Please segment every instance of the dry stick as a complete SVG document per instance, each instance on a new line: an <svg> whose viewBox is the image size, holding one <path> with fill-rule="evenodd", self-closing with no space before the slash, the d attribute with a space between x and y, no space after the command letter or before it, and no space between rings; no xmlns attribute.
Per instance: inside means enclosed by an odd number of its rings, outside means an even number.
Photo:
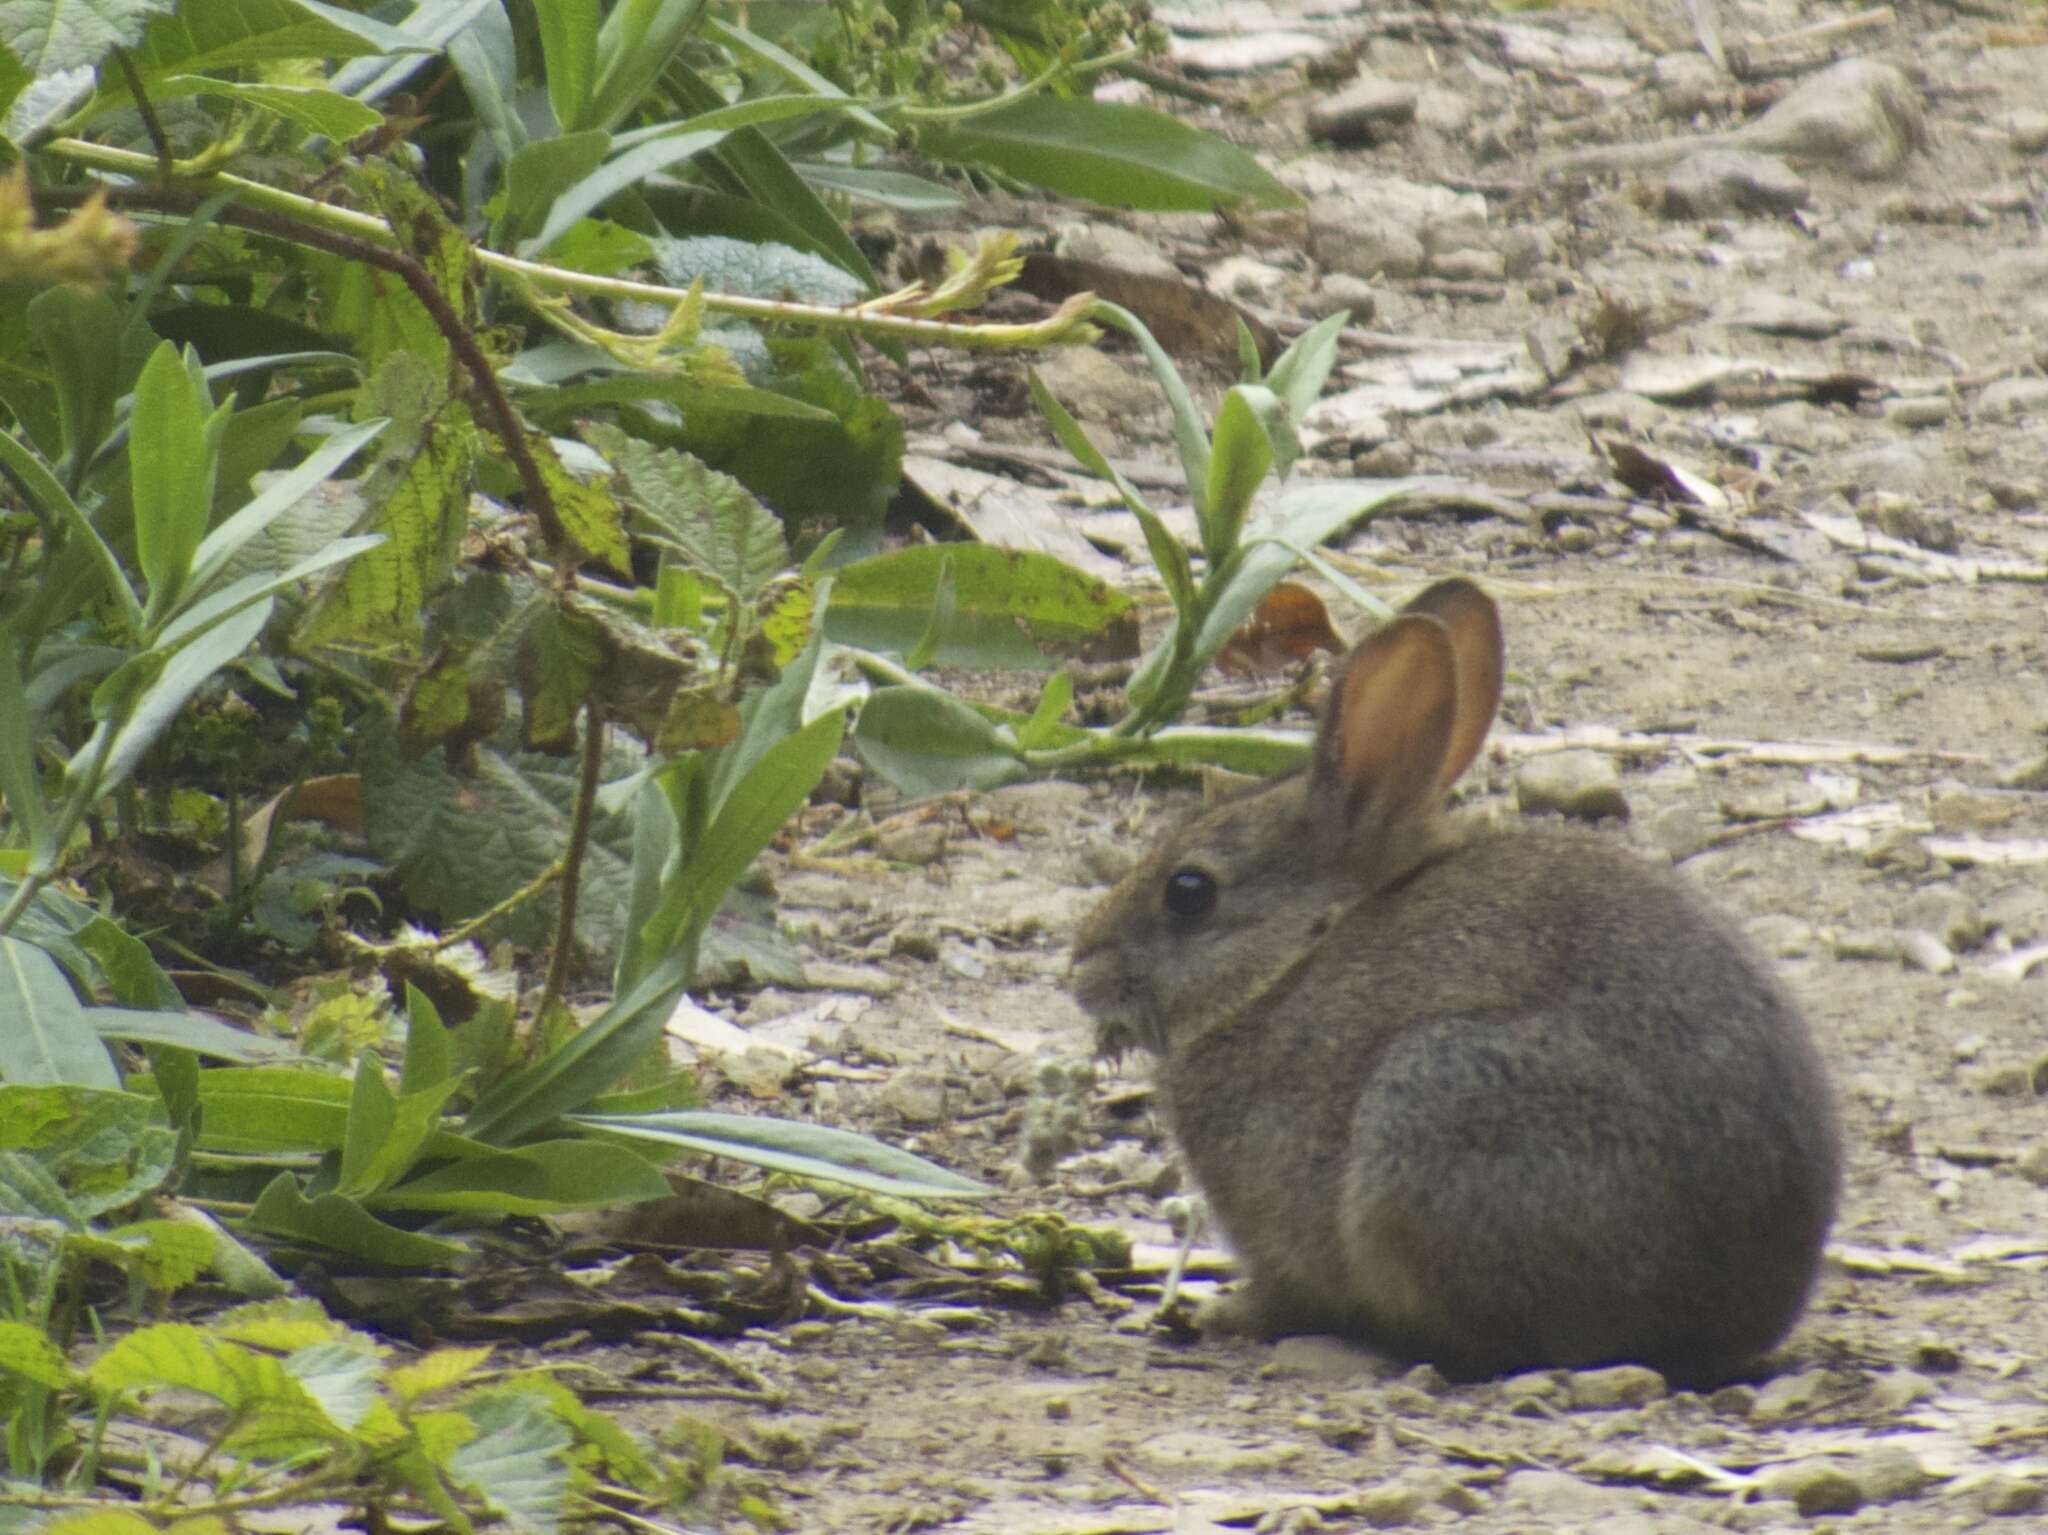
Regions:
<svg viewBox="0 0 2048 1535"><path fill-rule="evenodd" d="M536 1026L544 1027L549 1010L560 1001L574 944L580 877L587 852L595 803L601 782L606 721L602 702L594 693L585 702L585 736L580 778L567 843L563 853L557 927L541 996L535 1012Z"/></svg>

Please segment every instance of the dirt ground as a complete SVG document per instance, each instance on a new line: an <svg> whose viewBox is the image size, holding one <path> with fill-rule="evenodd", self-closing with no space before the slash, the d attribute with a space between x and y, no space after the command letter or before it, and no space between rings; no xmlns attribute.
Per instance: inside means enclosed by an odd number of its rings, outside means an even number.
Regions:
<svg viewBox="0 0 2048 1535"><path fill-rule="evenodd" d="M1143 1287L1103 1287L1055 1306L819 1315L719 1345L781 1397L781 1405L711 1400L628 1409L651 1428L684 1409L715 1423L743 1453L728 1474L802 1529L1069 1532L1462 1528L1476 1532L2048 1528L2048 970L2026 952L2048 942L2048 612L2048 242L2048 38L2041 11L1904 5L1890 24L1817 38L1782 69L1682 98L1669 59L1696 50L1679 8L1514 14L1523 31L1638 46L1641 64L1520 64L1475 8L1380 19L1332 4L1300 25L1357 42L1364 67L1462 99L1361 149L1309 144L1304 115L1342 82L1288 90L1286 69L1217 83L1266 100L1257 145L1293 177L1331 167L1486 196L1474 250L1510 253L1508 277L1483 260L1372 281L1372 335L1507 343L1545 331L1584 337L1603 302L1647 317L1641 346L1539 387L1390 415L1383 438L1332 428L1302 473L1448 473L1498 494L1491 507L1443 501L1363 527L1345 565L1397 598L1437 574L1471 572L1501 599L1512 666L1501 730L1465 792L1505 800L1526 764L1573 733L1600 732L1631 814L1609 833L1672 859L1750 929L1808 1012L1834 1073L1848 1148L1844 1205L1813 1307L1762 1376L1703 1398L1629 1372L1463 1384L1305 1339L1274 1345L1175 1336L1153 1325ZM864 1128L1004 1187L996 1213L1049 1209L1163 1247L1179 1172L1132 1060L1082 1092L1075 1148L1038 1184L1019 1169L1026 1138L1050 1122L1045 1063L1086 1060L1091 1031L1061 986L1072 928L1128 855L1194 800L1194 787L1122 780L1027 785L936 807L895 806L872 857L821 863L801 851L833 823L821 810L774 876L822 988L711 999L804 1066L752 1095L774 1111ZM1546 177L1543 154L1732 125L1856 50L1902 70L1927 127L1902 167L1871 180L1809 161L1804 208L1679 218L1664 211L1664 168ZM1247 255L1307 293L1325 272L1301 223L1120 220L1191 275ZM1017 390L1018 363L943 368L923 429L971 420L984 441L1050 446ZM1588 443L1596 430L1720 485L1728 505L1695 511L1628 495ZM1703 392L1660 399L1624 385L1645 356L1681 369L1718 354L1752 362ZM1847 7L1760 5L1721 18L1725 43L1847 18ZM1832 334L1786 334L1728 323L1740 306L1774 295L1833 311ZM653 1341L603 1358L621 1376L717 1377ZM1117 413L1114 451L1163 459L1163 417ZM1356 345L1333 395L1414 357ZM1890 552L1847 547L1841 525L1901 540ZM1110 363L1149 396L1128 350ZM734 1066L725 1100L750 1101Z"/></svg>

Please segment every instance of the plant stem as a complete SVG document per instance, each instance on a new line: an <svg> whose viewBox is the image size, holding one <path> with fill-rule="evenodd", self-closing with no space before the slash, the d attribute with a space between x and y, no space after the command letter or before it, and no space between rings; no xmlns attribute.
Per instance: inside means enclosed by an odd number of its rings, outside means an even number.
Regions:
<svg viewBox="0 0 2048 1535"><path fill-rule="evenodd" d="M562 857L562 880L559 895L558 921L546 976L535 1017L543 1023L549 1011L560 1002L575 944L575 924L582 871L588 850L595 804L602 781L606 720L602 703L594 694L585 703L585 735L582 769L567 842Z"/></svg>

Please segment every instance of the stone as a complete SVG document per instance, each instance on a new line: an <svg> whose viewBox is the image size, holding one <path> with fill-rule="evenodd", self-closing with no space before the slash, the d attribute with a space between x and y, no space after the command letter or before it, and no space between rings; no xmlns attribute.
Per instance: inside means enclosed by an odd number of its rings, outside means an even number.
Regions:
<svg viewBox="0 0 2048 1535"><path fill-rule="evenodd" d="M1364 76L1333 96L1314 105L1307 114L1306 125L1310 135L1340 145L1374 144L1382 141L1414 121L1420 91L1414 84Z"/></svg>
<svg viewBox="0 0 2048 1535"><path fill-rule="evenodd" d="M1657 1371L1638 1365L1620 1365L1606 1368L1573 1372L1567 1383L1571 1405L1577 1409L1608 1409L1640 1406L1664 1397L1668 1390L1665 1380Z"/></svg>
<svg viewBox="0 0 2048 1535"><path fill-rule="evenodd" d="M1782 216L1807 205L1812 195L1806 181L1782 162L1767 155L1742 150L1710 149L1688 157L1670 170L1662 190L1662 211L1667 218L1692 220L1755 214Z"/></svg>
<svg viewBox="0 0 2048 1535"><path fill-rule="evenodd" d="M1810 1518L1820 1515L1853 1513L1867 1501L1862 1483L1845 1468L1828 1460L1813 1458L1771 1467L1759 1474L1758 1481L1768 1496L1790 1500L1801 1514Z"/></svg>
<svg viewBox="0 0 2048 1535"><path fill-rule="evenodd" d="M1569 750L1534 756L1520 766L1514 779L1517 808L1525 815L1553 812L1584 820L1628 819L1629 807L1620 787L1619 774L1611 759L1603 753L1586 750Z"/></svg>

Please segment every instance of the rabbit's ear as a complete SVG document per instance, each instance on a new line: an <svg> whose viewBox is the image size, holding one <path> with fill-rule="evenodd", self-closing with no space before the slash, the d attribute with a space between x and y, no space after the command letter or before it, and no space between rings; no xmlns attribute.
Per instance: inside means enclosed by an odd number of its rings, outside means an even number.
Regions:
<svg viewBox="0 0 2048 1535"><path fill-rule="evenodd" d="M1356 647L1332 693L1315 745L1314 790L1339 795L1348 819L1369 808L1380 825L1424 809L1442 790L1446 760L1459 722L1456 656L1449 631L1437 617L1404 612Z"/></svg>
<svg viewBox="0 0 2048 1535"><path fill-rule="evenodd" d="M1447 790L1478 755L1497 712L1504 679L1504 641L1496 605L1475 583L1459 576L1435 583L1410 601L1402 612L1424 614L1440 621L1448 632L1455 657L1457 720L1439 784Z"/></svg>

